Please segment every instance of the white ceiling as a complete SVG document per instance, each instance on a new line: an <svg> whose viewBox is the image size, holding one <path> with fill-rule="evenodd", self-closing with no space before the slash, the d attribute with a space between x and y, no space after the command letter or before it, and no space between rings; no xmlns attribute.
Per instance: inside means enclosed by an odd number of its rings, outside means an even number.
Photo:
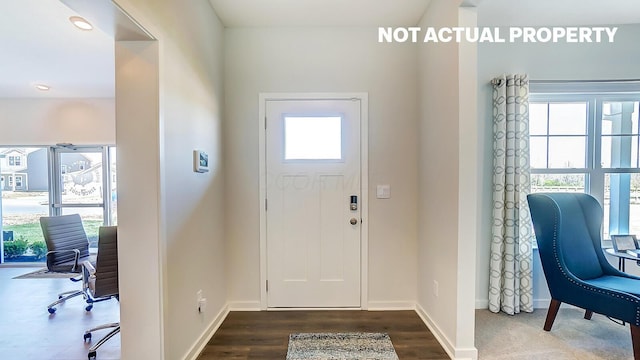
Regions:
<svg viewBox="0 0 640 360"><path fill-rule="evenodd" d="M209 0L213 7L226 27L267 27L284 26L288 27L313 26L343 27L348 26L358 27L367 26L410 26L418 23L431 0L268 0Z"/></svg>
<svg viewBox="0 0 640 360"><path fill-rule="evenodd" d="M429 5L431 0L250 0L209 0L221 20L227 27L288 26L411 26L416 25ZM640 23L640 0L464 0L465 3L478 4L478 25L483 26L505 26L604 25Z"/></svg>
<svg viewBox="0 0 640 360"><path fill-rule="evenodd" d="M80 31L70 24L68 18L77 14L58 0L0 0L0 98L81 97L112 97L114 93L114 50L113 37L97 28L89 32ZM209 0L225 27L323 26L327 27L390 26L416 26L431 0ZM640 23L640 0L466 0L478 4L478 21L480 26L512 26L587 25ZM51 85L51 91L41 92L33 87L37 82Z"/></svg>
<svg viewBox="0 0 640 360"><path fill-rule="evenodd" d="M114 97L114 39L97 28L91 31L81 31L71 24L69 17L77 14L57 0L0 0L0 98L84 97ZM34 89L37 83L50 85L51 90L44 92Z"/></svg>

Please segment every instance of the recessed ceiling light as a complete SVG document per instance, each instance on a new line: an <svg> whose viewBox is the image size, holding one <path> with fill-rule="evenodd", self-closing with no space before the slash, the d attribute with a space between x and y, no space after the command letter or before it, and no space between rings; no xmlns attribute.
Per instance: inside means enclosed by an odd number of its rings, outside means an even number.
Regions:
<svg viewBox="0 0 640 360"><path fill-rule="evenodd" d="M36 84L35 86L37 89L42 91L46 91L50 90L50 87L46 85L42 84Z"/></svg>
<svg viewBox="0 0 640 360"><path fill-rule="evenodd" d="M77 16L73 16L68 19L72 22L73 25L82 30L92 30L93 26L85 19L81 17Z"/></svg>

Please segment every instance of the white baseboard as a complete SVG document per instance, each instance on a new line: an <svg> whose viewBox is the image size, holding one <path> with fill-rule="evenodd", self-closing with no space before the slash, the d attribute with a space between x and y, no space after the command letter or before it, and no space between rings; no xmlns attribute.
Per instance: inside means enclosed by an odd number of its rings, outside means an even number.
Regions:
<svg viewBox="0 0 640 360"><path fill-rule="evenodd" d="M454 359L459 360L478 360L478 350L475 348L463 348L465 349L458 348L457 350L456 348L456 353Z"/></svg>
<svg viewBox="0 0 640 360"><path fill-rule="evenodd" d="M551 300L550 298L548 299L534 299L534 309L548 309Z"/></svg>
<svg viewBox="0 0 640 360"><path fill-rule="evenodd" d="M369 311L388 311L411 310L415 310L415 302L411 301L388 301L386 302L382 301L369 301L367 309Z"/></svg>
<svg viewBox="0 0 640 360"><path fill-rule="evenodd" d="M476 299L475 304L475 309L488 309L489 305L489 303L488 299Z"/></svg>
<svg viewBox="0 0 640 360"><path fill-rule="evenodd" d="M373 311L382 311L405 310L415 310L415 302L411 301L369 301L366 310ZM228 303L229 311L262 311L261 305L259 301L233 301ZM271 310L287 310L284 308L275 308ZM352 310L355 308L340 308L346 310ZM319 310L319 308L309 308L309 310ZM305 310L302 308L296 308L292 310ZM332 310L336 308L327 308L324 310Z"/></svg>
<svg viewBox="0 0 640 360"><path fill-rule="evenodd" d="M260 301L233 301L228 303L229 311L262 311Z"/></svg>
<svg viewBox="0 0 640 360"><path fill-rule="evenodd" d="M420 305L416 303L415 308L416 312L440 344L451 359L458 360L478 360L478 353L476 348L456 348L436 324L427 314L425 310Z"/></svg>
<svg viewBox="0 0 640 360"><path fill-rule="evenodd" d="M187 360L195 360L202 351L208 342L213 336L223 322L226 318L229 313L229 307L227 303L214 318L202 335L191 347L182 359Z"/></svg>

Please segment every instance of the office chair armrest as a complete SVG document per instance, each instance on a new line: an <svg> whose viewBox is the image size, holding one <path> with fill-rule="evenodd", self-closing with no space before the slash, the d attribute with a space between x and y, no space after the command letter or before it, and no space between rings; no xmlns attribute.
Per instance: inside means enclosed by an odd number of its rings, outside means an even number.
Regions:
<svg viewBox="0 0 640 360"><path fill-rule="evenodd" d="M69 249L67 250L57 250L49 251L44 255L48 257L50 254L59 253L70 252L74 252L74 264L72 268L72 272L76 272L75 271L78 264L78 260L80 256L81 253L79 249Z"/></svg>
<svg viewBox="0 0 640 360"><path fill-rule="evenodd" d="M95 286L96 275L95 277L96 270L94 266L90 261L87 260L82 263L82 274L83 290L85 294L89 293L93 294Z"/></svg>
<svg viewBox="0 0 640 360"><path fill-rule="evenodd" d="M82 263L82 265L90 276L93 277L95 277L96 270L92 263L91 262L87 260Z"/></svg>

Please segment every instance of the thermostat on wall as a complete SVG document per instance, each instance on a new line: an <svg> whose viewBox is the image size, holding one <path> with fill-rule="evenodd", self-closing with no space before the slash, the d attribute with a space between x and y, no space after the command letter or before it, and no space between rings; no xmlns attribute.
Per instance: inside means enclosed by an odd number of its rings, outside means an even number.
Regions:
<svg viewBox="0 0 640 360"><path fill-rule="evenodd" d="M194 160L193 158L194 164L194 172L200 173L209 172L208 155L206 152L198 150L194 150L193 154Z"/></svg>

